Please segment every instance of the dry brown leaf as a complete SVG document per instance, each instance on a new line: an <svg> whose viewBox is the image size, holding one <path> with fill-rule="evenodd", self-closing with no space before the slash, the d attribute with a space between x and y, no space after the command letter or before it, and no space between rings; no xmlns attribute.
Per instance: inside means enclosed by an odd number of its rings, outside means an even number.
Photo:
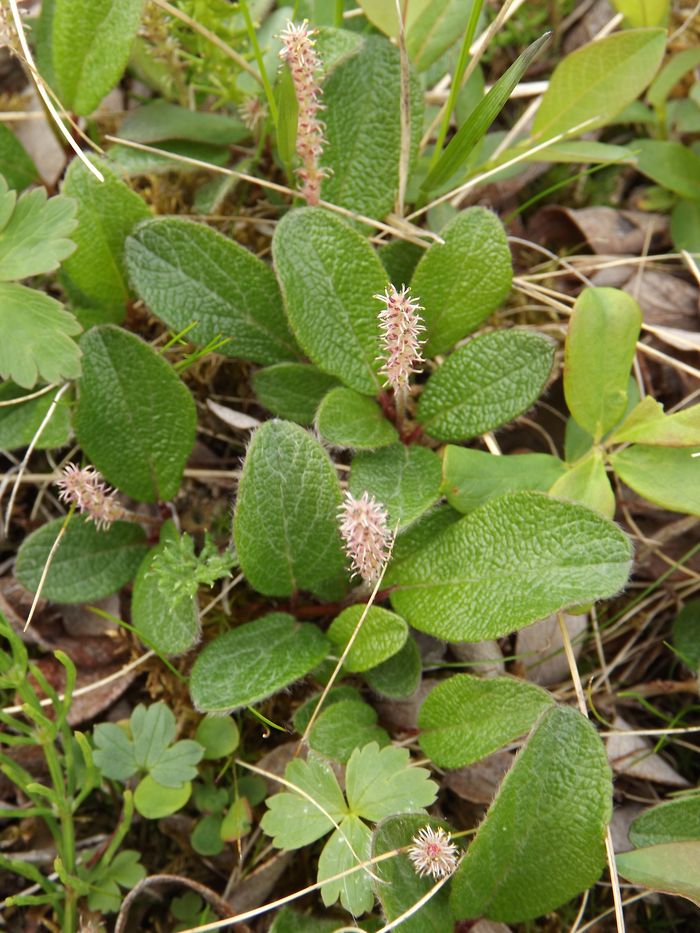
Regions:
<svg viewBox="0 0 700 933"><path fill-rule="evenodd" d="M651 743L643 736L622 734L609 736L606 741L608 758L613 769L617 773L657 783L678 787L687 787L690 783L679 774L659 755L653 753ZM613 722L613 728L621 732L632 729L630 725L618 715Z"/></svg>
<svg viewBox="0 0 700 933"><path fill-rule="evenodd" d="M476 643L462 642L451 644L450 649L457 659L461 661L474 663L473 673L486 678L496 677L505 673L505 666L501 649L497 641L493 640L488 640Z"/></svg>
<svg viewBox="0 0 700 933"><path fill-rule="evenodd" d="M245 912L263 904L293 858L298 857L292 852L279 852L248 875L236 885L228 900L232 910L236 914Z"/></svg>
<svg viewBox="0 0 700 933"><path fill-rule="evenodd" d="M206 400L207 407L221 420L231 427L237 430L251 430L259 426L261 422L257 419L246 414L219 404L210 400Z"/></svg>
<svg viewBox="0 0 700 933"><path fill-rule="evenodd" d="M528 223L528 233L535 241L552 245L557 250L565 246L579 248L586 243L595 254L612 255L639 255L645 248L662 249L669 245L668 219L663 215L599 206L577 209L551 205L540 209Z"/></svg>
<svg viewBox="0 0 700 933"><path fill-rule="evenodd" d="M563 642L557 616L553 615L518 631L516 643L516 652L525 677L532 682L544 686L549 686L569 679L570 675L568 663L563 648ZM564 617L572 644L575 657L579 656L585 641L585 635L588 625L588 618L586 614L576 616L565 614Z"/></svg>
<svg viewBox="0 0 700 933"><path fill-rule="evenodd" d="M503 750L499 750L478 762L453 771L445 772L443 780L445 785L462 799L479 804L489 804L498 790L505 775L511 766L513 759L512 753Z"/></svg>
<svg viewBox="0 0 700 933"><path fill-rule="evenodd" d="M610 824L610 828L613 844L614 852L619 853L629 851L634 847L629 839L629 829L632 822L643 812L645 808L639 804L633 803L625 803L624 805L614 808L612 818Z"/></svg>
<svg viewBox="0 0 700 933"><path fill-rule="evenodd" d="M631 295L639 302L644 318L645 324L678 329L691 332L700 331L700 316L698 312L699 292L696 286L667 272L649 268L641 269L638 264L630 264L601 269L589 277L595 286L609 286L619 288Z"/></svg>

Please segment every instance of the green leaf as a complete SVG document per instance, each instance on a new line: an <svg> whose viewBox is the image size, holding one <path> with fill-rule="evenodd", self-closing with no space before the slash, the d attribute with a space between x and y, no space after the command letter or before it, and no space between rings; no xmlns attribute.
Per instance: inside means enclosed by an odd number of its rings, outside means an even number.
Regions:
<svg viewBox="0 0 700 933"><path fill-rule="evenodd" d="M392 552L392 570L404 561L410 562L422 550L433 543L444 530L454 524L461 518L460 514L447 505L443 505L435 508L421 516L417 521L397 535Z"/></svg>
<svg viewBox="0 0 700 933"><path fill-rule="evenodd" d="M340 486L334 468L319 442L302 428L289 422L269 421L257 430L248 449L240 483L234 519L234 538L243 573L257 591L266 595L288 596L300 589L333 599L332 594L340 595L344 587L345 564L336 517L341 500Z"/></svg>
<svg viewBox="0 0 700 933"><path fill-rule="evenodd" d="M183 783L196 777L197 773L196 765L201 759L203 755L203 748L198 742L190 740L181 740L165 750L156 763L149 768L151 776L160 784L169 788L179 788Z"/></svg>
<svg viewBox="0 0 700 933"><path fill-rule="evenodd" d="M416 690L420 684L422 669L422 656L414 638L410 634L402 648L397 653L381 664L365 672L364 676L367 683L376 693L392 698L401 699L411 696Z"/></svg>
<svg viewBox="0 0 700 933"><path fill-rule="evenodd" d="M335 933L338 927L338 919L330 917L319 917L307 914L303 914L289 907L285 907L276 913L269 933Z"/></svg>
<svg viewBox="0 0 700 933"><path fill-rule="evenodd" d="M252 812L250 803L245 796L240 796L235 798L231 806L222 820L219 832L221 840L232 841L237 840L242 838L249 833L252 827Z"/></svg>
<svg viewBox="0 0 700 933"><path fill-rule="evenodd" d="M309 845L331 830L347 813L347 806L331 765L312 752L306 761L298 758L291 761L285 771L285 779L307 795L284 791L268 798L266 802L268 809L261 821L261 827L266 834L273 837L272 843L275 847L290 850Z"/></svg>
<svg viewBox="0 0 700 933"><path fill-rule="evenodd" d="M159 99L142 106L130 110L120 127L119 136L141 143L154 144L167 140L178 139L220 146L227 146L239 143L250 137L250 132L241 121L231 116L223 114L197 111Z"/></svg>
<svg viewBox="0 0 700 933"><path fill-rule="evenodd" d="M191 796L192 786L189 781L177 788L171 788L165 787L154 780L150 775L146 775L138 784L134 793L134 801L135 807L139 814L148 819L159 819L172 814L183 808Z"/></svg>
<svg viewBox="0 0 700 933"><path fill-rule="evenodd" d="M121 850L108 865L100 863L94 868L86 872L84 866L79 866L79 874L85 876L92 888L88 894L88 905L90 910L99 911L103 913L118 911L123 900L120 886L128 889L133 887L147 874L144 866L140 864L140 853L133 850Z"/></svg>
<svg viewBox="0 0 700 933"><path fill-rule="evenodd" d="M674 141L639 139L630 144L638 154L637 165L638 170L661 186L685 198L695 200L700 199L700 157L688 147Z"/></svg>
<svg viewBox="0 0 700 933"><path fill-rule="evenodd" d="M388 274L389 281L397 283L410 284L415 269L424 252L424 248L412 242L397 239L389 242L379 247L378 254Z"/></svg>
<svg viewBox="0 0 700 933"><path fill-rule="evenodd" d="M283 165L288 166L292 164L295 155L298 123L298 115L299 109L294 84L289 67L284 67L280 72L278 82L276 99L279 117L275 128L278 153Z"/></svg>
<svg viewBox="0 0 700 933"><path fill-rule="evenodd" d="M128 62L131 46L139 26L143 0L55 0L52 32L53 68L62 105L80 116L86 116L96 109L99 103L120 79Z"/></svg>
<svg viewBox="0 0 700 933"><path fill-rule="evenodd" d="M291 615L276 612L227 632L208 643L198 656L192 669L190 680L190 691L194 707L202 712L225 712L259 702L305 676L327 656L330 645L326 638L315 625L297 622Z"/></svg>
<svg viewBox="0 0 700 933"><path fill-rule="evenodd" d="M576 300L569 324L565 348L564 377L564 391L567 404L578 424L591 434L597 443L624 415L627 404L628 380L642 321L639 305L630 295L616 288L585 288Z"/></svg>
<svg viewBox="0 0 700 933"><path fill-rule="evenodd" d="M43 292L14 283L0 283L0 329L4 336L0 346L0 377L12 380L23 388L32 389L40 378L49 383L76 378L81 372L81 351L71 336L80 332L82 328L73 315L66 311L60 303Z"/></svg>
<svg viewBox="0 0 700 933"><path fill-rule="evenodd" d="M320 856L318 870L318 881L332 877L370 858L371 840L371 832L367 826L354 815L345 818L329 839ZM363 914L372 909L374 898L368 870L360 870L334 881L325 883L321 888L321 896L325 907L331 906L340 898L341 905L355 916Z"/></svg>
<svg viewBox="0 0 700 933"><path fill-rule="evenodd" d="M327 443L335 446L359 449L370 449L392 444L399 438L396 429L386 418L377 402L346 387L332 388L321 403L316 414L316 427L318 432Z"/></svg>
<svg viewBox="0 0 700 933"><path fill-rule="evenodd" d="M81 305L117 311L122 318L125 306L130 296L124 260L124 246L127 237L137 223L150 216L149 209L139 195L132 191L103 160L90 159L98 166L104 177L104 182L99 182L77 157L70 163L62 189L63 193L74 198L77 204L77 229L72 237L78 248L63 265L62 272L71 291L78 294Z"/></svg>
<svg viewBox="0 0 700 933"><path fill-rule="evenodd" d="M700 908L700 879L698 875L698 865L700 861L700 841L685 841L643 848L617 855L616 860L619 874L634 884L643 885L651 889L684 897Z"/></svg>
<svg viewBox="0 0 700 933"><path fill-rule="evenodd" d="M377 317L379 306L374 296L386 286L386 273L376 254L365 238L340 219L320 208L303 208L287 213L277 225L273 239L273 255L291 327L304 350L315 364L357 391L370 395L376 394L380 388L377 374L380 364L378 360L379 333Z"/></svg>
<svg viewBox="0 0 700 933"><path fill-rule="evenodd" d="M674 207L671 214L671 231L673 244L677 250L684 249L692 253L700 253L700 203L696 201L679 200Z"/></svg>
<svg viewBox="0 0 700 933"><path fill-rule="evenodd" d="M306 730L322 693L318 693L313 695L302 704L295 712L293 716L293 725L296 732L301 734ZM361 701L361 696L357 688L344 684L330 688L324 699L324 708L328 708L331 704L345 700Z"/></svg>
<svg viewBox="0 0 700 933"><path fill-rule="evenodd" d="M238 746L240 738L239 730L234 720L230 717L210 715L203 718L197 727L195 738L198 743L204 747L204 760L217 760L228 757Z"/></svg>
<svg viewBox="0 0 700 933"><path fill-rule="evenodd" d="M502 302L510 291L512 276L511 256L503 226L495 214L481 207L472 207L461 212L440 232L445 244L433 244L426 252L416 268L412 281L412 290L424 307L422 313L427 329L426 358L446 352L459 340L476 329Z"/></svg>
<svg viewBox="0 0 700 933"><path fill-rule="evenodd" d="M93 734L95 749L93 753L93 761L104 777L125 782L139 771L139 765L135 758L133 742L127 734L125 730L115 723L108 722L99 724L94 727Z"/></svg>
<svg viewBox="0 0 700 933"><path fill-rule="evenodd" d="M549 338L536 331L520 329L510 329L492 332L473 339L450 355L428 380L419 401L417 418L429 435L441 440L463 440L485 433L511 421L531 407L545 388L553 365L555 345Z"/></svg>
<svg viewBox="0 0 700 933"><path fill-rule="evenodd" d="M214 856L220 854L224 848L224 842L221 836L222 818L220 813L211 813L205 815L195 826L190 838L192 848L199 854L205 856Z"/></svg>
<svg viewBox="0 0 700 933"><path fill-rule="evenodd" d="M395 588L390 596L395 610L415 628L449 641L479 641L504 635L556 611L614 595L626 584L631 564L631 547L625 535L612 523L584 507L552 499L540 493L522 492L510 494L491 500L443 531L427 546L388 571L384 583Z"/></svg>
<svg viewBox="0 0 700 933"><path fill-rule="evenodd" d="M359 4L368 20L382 32L391 38L397 38L399 26L395 0L359 0ZM413 0L406 9L406 29L408 29L417 16L425 10L435 0ZM442 7L442 1L436 5Z"/></svg>
<svg viewBox="0 0 700 933"><path fill-rule="evenodd" d="M452 507L463 513L468 513L490 499L505 493L528 490L547 491L556 480L565 473L566 465L558 458L548 454L513 454L499 457L486 452L447 444L443 453L442 480L440 490Z"/></svg>
<svg viewBox="0 0 700 933"><path fill-rule="evenodd" d="M623 422L612 434L610 440L614 442L637 442L653 446L684 447L700 445L700 405L695 405L672 414L666 415L662 405L650 396L646 396L630 413Z"/></svg>
<svg viewBox="0 0 700 933"><path fill-rule="evenodd" d="M683 51L673 55L660 71L652 83L647 93L647 99L653 107L658 108L663 106L674 88L687 72L692 71L700 62L700 48L688 48ZM668 0L655 0L659 6L668 7ZM658 25L653 22L644 25ZM618 3L625 0L617 0Z"/></svg>
<svg viewBox="0 0 700 933"><path fill-rule="evenodd" d="M700 448L665 448L642 445L633 445L610 456L610 461L615 471L626 484L641 496L656 504L673 511L700 515L700 486L698 482L699 458L693 458L691 453L700 452Z"/></svg>
<svg viewBox="0 0 700 933"><path fill-rule="evenodd" d="M669 7L669 0L612 0L612 4L616 10L624 15L627 24L633 27L651 27L663 25L667 22Z"/></svg>
<svg viewBox="0 0 700 933"><path fill-rule="evenodd" d="M597 164L618 163L633 164L635 160L633 150L627 146L614 145L593 140L579 140L561 141L538 151L524 161L556 163L562 164L573 163L590 163Z"/></svg>
<svg viewBox="0 0 700 933"><path fill-rule="evenodd" d="M325 133L326 141L321 162L333 171L322 183L322 197L332 203L369 217L382 218L393 209L398 190L401 143L400 101L401 95L401 69L399 51L383 37L370 36L365 39L358 52L338 65L326 80L323 88ZM415 158L422 130L423 114L423 95L416 77L410 77L411 160Z"/></svg>
<svg viewBox="0 0 700 933"><path fill-rule="evenodd" d="M439 59L463 34L467 27L474 0L432 0L428 3L412 0L409 9L406 27L406 44L409 58L419 71L423 72Z"/></svg>
<svg viewBox="0 0 700 933"><path fill-rule="evenodd" d="M319 403L329 391L338 385L337 380L311 365L290 362L277 364L257 371L252 375L252 385L259 402L279 417L307 426L313 423Z"/></svg>
<svg viewBox="0 0 700 933"><path fill-rule="evenodd" d="M145 533L139 525L120 521L113 523L109 529L98 531L93 523L75 516L70 522L53 558L42 591L42 596L54 602L76 604L100 599L115 592L132 579L146 551ZM25 539L19 549L15 571L16 576L27 589L36 592L50 551L63 524L63 519L58 519L44 525Z"/></svg>
<svg viewBox="0 0 700 933"><path fill-rule="evenodd" d="M689 668L700 673L700 599L694 599L687 603L676 618L673 627L673 643L675 648Z"/></svg>
<svg viewBox="0 0 700 933"><path fill-rule="evenodd" d="M397 443L378 451L358 454L352 461L349 488L353 495L360 497L364 491L374 496L387 509L390 527L404 527L412 523L437 501L440 495L440 484L441 470L439 458L432 450L416 445L408 446Z"/></svg>
<svg viewBox="0 0 700 933"><path fill-rule="evenodd" d="M135 577L131 607L131 621L138 634L143 637L147 645L166 655L179 655L191 648L200 638L199 610L196 598L181 594L172 594L161 587L159 580L153 571L154 559L165 550L166 545L164 541L149 551L143 560Z"/></svg>
<svg viewBox="0 0 700 933"><path fill-rule="evenodd" d="M544 139L569 131L589 120L585 132L609 122L638 97L653 78L663 58L667 35L664 29L637 29L623 31L592 42L567 55L555 69L534 120L533 129L535 136Z"/></svg>
<svg viewBox="0 0 700 933"><path fill-rule="evenodd" d="M630 840L636 848L660 845L681 841L700 841L700 795L696 795L668 801L646 810L632 822L629 832Z"/></svg>
<svg viewBox="0 0 700 933"><path fill-rule="evenodd" d="M440 682L428 695L421 707L418 719L420 731L419 740L422 751L440 768L458 768L482 759L529 731L540 715L555 703L551 694L537 686L512 677L482 678L468 674L458 674Z"/></svg>
<svg viewBox="0 0 700 933"><path fill-rule="evenodd" d="M248 250L209 227L183 218L157 218L142 223L126 241L126 263L133 286L154 313L177 332L196 322L188 337L204 345L219 335L232 339L220 349L224 355L265 364L296 358L297 349L286 323L279 291L271 268Z"/></svg>
<svg viewBox="0 0 700 933"><path fill-rule="evenodd" d="M177 727L175 717L171 710L162 702L157 702L147 707L143 704L137 705L131 714L130 724L134 745L134 755L138 765L147 771L157 762L175 737Z"/></svg>
<svg viewBox="0 0 700 933"><path fill-rule="evenodd" d="M361 749L355 749L346 767L346 790L350 813L374 822L399 812L406 812L429 806L436 798L437 786L430 778L430 772L424 768L412 766L408 750L391 746L381 749L374 741Z"/></svg>
<svg viewBox="0 0 700 933"><path fill-rule="evenodd" d="M382 748L390 743L389 734L377 724L378 714L369 704L355 700L342 700L334 703L320 714L309 736L309 746L326 757L345 764L355 749L363 746L370 742L375 742Z"/></svg>
<svg viewBox="0 0 700 933"><path fill-rule="evenodd" d="M425 180L422 187L427 192L433 191L445 185L466 162L475 147L483 137L506 103L514 89L532 62L551 38L551 33L546 33L526 48L480 101L454 136ZM465 3L461 5L468 19L469 9Z"/></svg>
<svg viewBox="0 0 700 933"><path fill-rule="evenodd" d="M111 325L91 329L80 342L84 355L83 374L79 383L79 397L75 419L75 430L79 443L94 466L117 488L136 499L148 502L170 499L177 493L185 464L195 440L196 414L192 397L168 363L143 341L131 333ZM109 429L105 430L105 412L109 412Z"/></svg>
<svg viewBox="0 0 700 933"><path fill-rule="evenodd" d="M606 472L603 456L599 449L593 449L589 455L580 460L554 482L549 491L552 496L583 504L609 518L613 518L616 507L615 496Z"/></svg>
<svg viewBox="0 0 700 933"><path fill-rule="evenodd" d="M385 916L389 921L394 920L412 907L428 894L436 881L431 877L419 877L407 853L403 851L395 857L376 864L372 869L378 879L374 886ZM376 827L372 842L372 857L409 846L419 830L425 827L436 829L444 827L441 822L419 814L406 814L387 818ZM455 919L449 904L449 886L444 886L422 906L418 912L401 925L405 933L454 933Z"/></svg>
<svg viewBox="0 0 700 933"><path fill-rule="evenodd" d="M8 190L5 180L0 174L0 282L24 278L50 272L56 269L60 263L74 251L76 244L69 238L76 226L76 205L73 199L60 195L47 199L45 188L36 188L25 192L17 199L16 192Z"/></svg>
<svg viewBox="0 0 700 933"><path fill-rule="evenodd" d="M52 404L57 390L52 390L37 398L5 407L0 407L0 449L11 450L28 445L32 441ZM67 443L71 433L70 416L70 405L64 395L57 405L50 420L45 426L35 445L39 450L61 447ZM26 393L11 382L5 382L0 387L0 401L21 400Z"/></svg>
<svg viewBox="0 0 700 933"><path fill-rule="evenodd" d="M2 174L8 187L19 191L23 190L33 183L39 181L39 173L34 163L15 134L4 124L0 124L0 165L2 165Z"/></svg>
<svg viewBox="0 0 700 933"><path fill-rule="evenodd" d="M176 171L182 175L191 174L198 171L198 167L181 161L158 152L146 152L134 149L124 144L110 146L108 153L110 161L125 175L131 177L152 174L159 175ZM213 166L225 166L229 161L230 151L224 147L178 139L160 142L157 148L163 152L190 159L195 159Z"/></svg>
<svg viewBox="0 0 700 933"><path fill-rule="evenodd" d="M544 714L504 781L452 881L451 904L457 918L483 917L508 923L529 920L554 910L597 881L605 863L605 829L611 814L612 780L604 748L593 726L571 707L555 707Z"/></svg>
<svg viewBox="0 0 700 933"><path fill-rule="evenodd" d="M349 672L362 672L374 667L396 654L407 640L408 628L404 620L392 612L373 605L368 611L344 663L345 669ZM357 604L346 608L334 620L328 630L327 635L339 655L343 652L355 629L360 618L365 611L365 605Z"/></svg>

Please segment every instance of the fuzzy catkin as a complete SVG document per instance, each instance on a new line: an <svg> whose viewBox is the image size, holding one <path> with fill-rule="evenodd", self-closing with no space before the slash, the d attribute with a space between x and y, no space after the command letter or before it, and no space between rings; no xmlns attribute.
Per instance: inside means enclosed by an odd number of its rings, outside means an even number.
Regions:
<svg viewBox="0 0 700 933"><path fill-rule="evenodd" d="M379 358L384 362L380 371L386 378L386 384L397 393L407 390L411 374L420 371L415 368L416 364L424 362L421 352L422 341L419 335L425 330L419 312L422 308L415 299L410 297L410 288L404 285L399 293L393 284L389 284L383 295L378 294L373 296L387 305L379 314L383 355Z"/></svg>
<svg viewBox="0 0 700 933"><path fill-rule="evenodd" d="M355 497L348 491L339 512L341 535L345 544L346 552L351 561L354 574L361 576L366 583L373 584L380 576L388 558L391 535L385 508L365 491L359 499Z"/></svg>

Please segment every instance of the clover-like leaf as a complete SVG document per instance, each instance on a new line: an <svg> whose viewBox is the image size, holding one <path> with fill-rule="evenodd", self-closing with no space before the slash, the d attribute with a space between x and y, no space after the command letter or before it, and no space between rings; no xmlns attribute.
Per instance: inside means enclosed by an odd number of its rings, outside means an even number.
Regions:
<svg viewBox="0 0 700 933"><path fill-rule="evenodd" d="M360 749L356 749L349 761L346 770L346 792L351 813L372 821L377 821L395 813L414 811L428 806L436 799L437 785L430 778L430 772L424 768L412 766L408 750L391 746L381 749L375 741Z"/></svg>
<svg viewBox="0 0 700 933"><path fill-rule="evenodd" d="M124 782L137 773L139 766L135 758L133 742L125 730L115 723L106 722L96 725L93 732L95 748L93 752L93 761L104 777Z"/></svg>

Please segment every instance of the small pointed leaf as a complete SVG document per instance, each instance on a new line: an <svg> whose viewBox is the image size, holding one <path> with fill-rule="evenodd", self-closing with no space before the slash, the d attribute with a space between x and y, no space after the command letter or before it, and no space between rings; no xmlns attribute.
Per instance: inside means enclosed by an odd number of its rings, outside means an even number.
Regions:
<svg viewBox="0 0 700 933"><path fill-rule="evenodd" d="M331 445L359 449L371 449L393 444L399 437L394 427L386 418L377 402L346 387L338 387L331 390L321 402L316 415L316 423L317 429L322 438Z"/></svg>

